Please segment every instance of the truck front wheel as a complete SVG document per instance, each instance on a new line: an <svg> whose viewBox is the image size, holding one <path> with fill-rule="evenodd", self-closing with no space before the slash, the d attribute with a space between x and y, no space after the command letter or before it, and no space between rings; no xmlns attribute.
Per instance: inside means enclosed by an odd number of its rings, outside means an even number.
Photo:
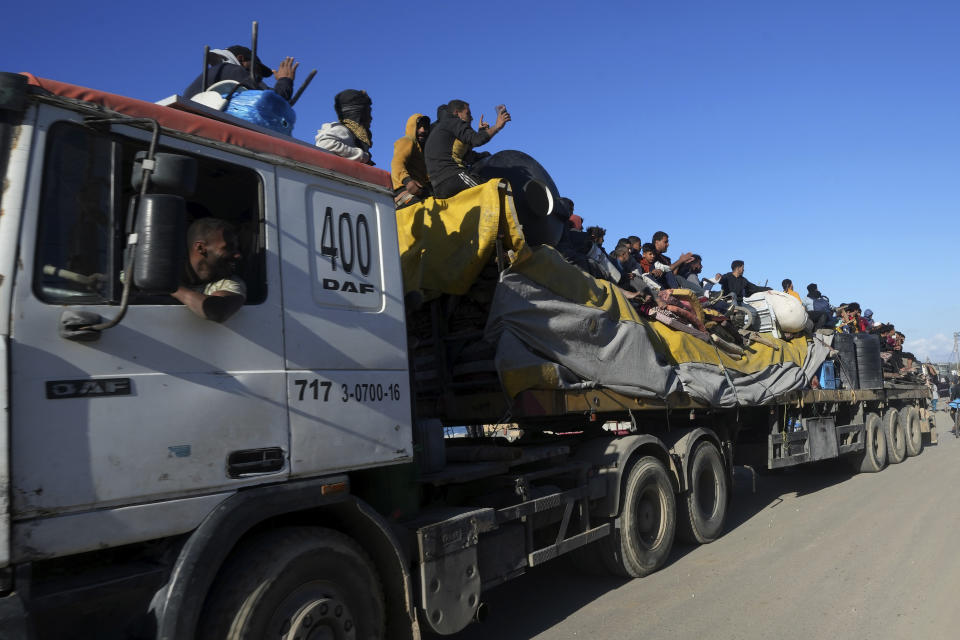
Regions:
<svg viewBox="0 0 960 640"><path fill-rule="evenodd" d="M676 503L672 484L663 463L655 457L648 456L640 459L628 474L623 491L623 506L620 516L620 526L610 535L598 542L600 555L609 572L625 577L642 577L654 572L665 564L673 544L676 526Z"/></svg>
<svg viewBox="0 0 960 640"><path fill-rule="evenodd" d="M680 498L679 535L684 541L704 544L716 540L722 533L728 502L728 485L723 458L715 445L708 441L700 441L689 458L689 466L690 490Z"/></svg>
<svg viewBox="0 0 960 640"><path fill-rule="evenodd" d="M250 640L265 638L319 637L340 640L375 640L384 636L384 601L379 578L371 560L353 540L336 531L315 527L290 527L260 534L240 544L225 564L207 598L196 638Z"/></svg>

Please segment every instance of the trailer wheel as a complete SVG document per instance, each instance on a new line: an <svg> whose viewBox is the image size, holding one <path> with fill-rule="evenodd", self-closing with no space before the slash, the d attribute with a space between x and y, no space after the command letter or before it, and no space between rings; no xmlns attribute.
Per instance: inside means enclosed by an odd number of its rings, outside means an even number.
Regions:
<svg viewBox="0 0 960 640"><path fill-rule="evenodd" d="M906 458L907 448L907 439L905 435L905 430L900 418L898 410L894 408L890 408L882 415L883 429L887 445L888 460L889 464L898 464Z"/></svg>
<svg viewBox="0 0 960 640"><path fill-rule="evenodd" d="M916 407L910 406L900 411L901 422L905 436L906 444L906 452L908 456L917 456L923 449L922 436L919 412Z"/></svg>
<svg viewBox="0 0 960 640"><path fill-rule="evenodd" d="M601 559L608 570L615 575L634 578L651 574L665 564L673 544L676 526L676 504L673 487L666 469L661 461L651 455L640 459L628 473L623 492L623 504L620 516L620 527L598 542Z"/></svg>
<svg viewBox="0 0 960 640"><path fill-rule="evenodd" d="M384 633L384 600L380 581L372 562L363 550L351 539L336 531L314 527L296 527L269 531L240 544L219 574L207 598L196 637L235 640L258 640L262 638L296 638L319 637L340 640L370 640L382 638Z"/></svg>
<svg viewBox="0 0 960 640"><path fill-rule="evenodd" d="M704 544L716 540L722 533L728 502L728 482L722 456L715 445L708 441L701 441L696 446L690 457L689 468L690 489L679 501L678 534L685 542Z"/></svg>
<svg viewBox="0 0 960 640"><path fill-rule="evenodd" d="M879 472L886 466L887 458L887 446L880 417L875 413L869 413L866 418L864 431L865 445L864 450L854 458L855 468L860 472Z"/></svg>

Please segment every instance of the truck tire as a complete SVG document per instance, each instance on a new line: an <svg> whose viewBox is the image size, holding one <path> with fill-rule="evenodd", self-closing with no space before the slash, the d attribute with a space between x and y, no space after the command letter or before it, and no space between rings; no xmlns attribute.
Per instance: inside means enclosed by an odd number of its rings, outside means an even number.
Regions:
<svg viewBox="0 0 960 640"><path fill-rule="evenodd" d="M916 407L910 406L900 410L900 420L903 427L906 443L906 452L908 456L916 456L922 451L923 445L919 411Z"/></svg>
<svg viewBox="0 0 960 640"><path fill-rule="evenodd" d="M353 540L336 531L317 527L289 527L266 532L241 543L224 565L208 594L196 638L239 640L258 640L262 638L327 637L338 639L378 640L384 637L384 601L380 580L371 560Z"/></svg>
<svg viewBox="0 0 960 640"><path fill-rule="evenodd" d="M651 574L664 565L668 558L674 539L676 527L676 504L673 486L663 463L655 457L647 456L637 461L627 476L622 495L622 507L620 515L620 527L614 529L611 535L598 541L600 557L608 571L618 576L636 578Z"/></svg>
<svg viewBox="0 0 960 640"><path fill-rule="evenodd" d="M855 459L855 467L860 472L879 472L885 468L887 460L887 447L880 417L875 413L869 413L866 418L864 431L865 445L864 450Z"/></svg>
<svg viewBox="0 0 960 640"><path fill-rule="evenodd" d="M906 458L907 448L907 440L903 425L900 419L898 410L894 408L890 408L882 415L883 429L887 445L888 461L889 464L899 464Z"/></svg>
<svg viewBox="0 0 960 640"><path fill-rule="evenodd" d="M678 534L685 542L704 544L715 540L722 534L729 498L728 480L722 456L716 446L711 442L705 440L698 443L690 456L688 465L690 488L679 500Z"/></svg>

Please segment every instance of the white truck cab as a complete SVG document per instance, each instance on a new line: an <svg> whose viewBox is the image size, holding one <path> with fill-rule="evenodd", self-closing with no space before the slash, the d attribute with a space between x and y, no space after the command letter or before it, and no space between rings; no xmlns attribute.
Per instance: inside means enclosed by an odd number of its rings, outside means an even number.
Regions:
<svg viewBox="0 0 960 640"><path fill-rule="evenodd" d="M330 477L351 470L407 462L412 458L410 399L402 291L393 201L386 172L338 158L292 139L266 135L182 111L45 80L4 73L3 167L5 171L0 230L0 388L4 401L0 477L5 487L0 518L0 566L8 567L177 536L193 531L240 488ZM139 234L141 246L153 230L127 226L144 201L138 187L144 163L163 154L195 160L195 185L149 185L145 194L166 191L178 200L187 220L209 216L226 219L238 229L244 259L239 273L249 289L244 307L222 325L197 317L165 292L148 292L124 282L126 248ZM123 319L111 328L88 329L121 314Z"/></svg>

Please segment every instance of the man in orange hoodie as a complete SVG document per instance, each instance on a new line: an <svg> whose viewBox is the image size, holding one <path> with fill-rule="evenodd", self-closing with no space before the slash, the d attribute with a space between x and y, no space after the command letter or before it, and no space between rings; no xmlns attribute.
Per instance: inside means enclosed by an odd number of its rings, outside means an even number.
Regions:
<svg viewBox="0 0 960 640"><path fill-rule="evenodd" d="M423 150L429 131L431 122L429 117L415 112L407 121L405 135L394 143L394 153L391 165L391 174L397 208L408 206L422 201L433 194L427 173Z"/></svg>

